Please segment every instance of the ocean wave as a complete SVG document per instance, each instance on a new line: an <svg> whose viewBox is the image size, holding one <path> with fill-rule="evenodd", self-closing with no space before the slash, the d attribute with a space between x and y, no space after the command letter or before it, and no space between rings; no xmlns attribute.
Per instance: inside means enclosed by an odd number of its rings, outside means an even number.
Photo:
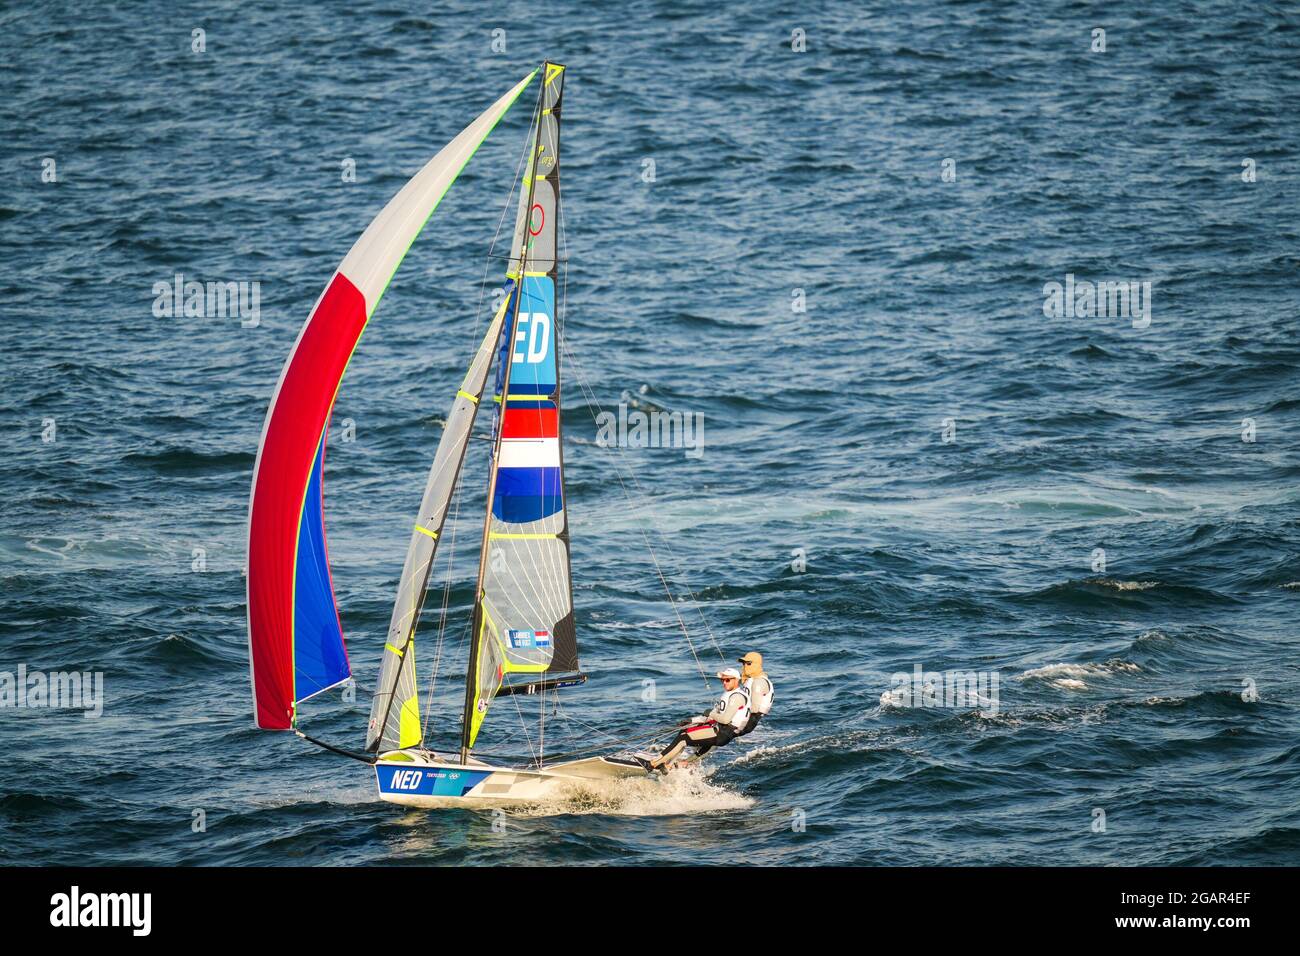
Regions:
<svg viewBox="0 0 1300 956"><path fill-rule="evenodd" d="M1014 677L1017 681L1043 681L1061 689L1074 690L1083 690L1089 687L1088 681L1108 678L1117 674L1138 672L1142 669L1135 662L1116 660L1100 664L1092 663L1058 663L1029 669Z"/></svg>
<svg viewBox="0 0 1300 956"><path fill-rule="evenodd" d="M1153 581L1128 581L1106 578L1091 578L1084 580L1084 583L1110 588L1121 592L1132 591L1145 591L1159 586L1159 582Z"/></svg>
<svg viewBox="0 0 1300 956"><path fill-rule="evenodd" d="M204 452L181 446L170 446L161 450L150 452L132 452L123 456L122 461L124 465L137 468L146 468L161 475L212 475L236 472L247 472L250 476L255 460L254 450L234 452Z"/></svg>

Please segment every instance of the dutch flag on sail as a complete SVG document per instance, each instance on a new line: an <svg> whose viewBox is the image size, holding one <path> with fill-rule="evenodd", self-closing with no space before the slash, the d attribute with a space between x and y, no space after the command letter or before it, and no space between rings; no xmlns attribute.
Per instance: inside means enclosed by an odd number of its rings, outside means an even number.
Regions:
<svg viewBox="0 0 1300 956"><path fill-rule="evenodd" d="M546 648L551 646L551 639L549 630L535 630L511 629L508 634L511 649L523 649Z"/></svg>

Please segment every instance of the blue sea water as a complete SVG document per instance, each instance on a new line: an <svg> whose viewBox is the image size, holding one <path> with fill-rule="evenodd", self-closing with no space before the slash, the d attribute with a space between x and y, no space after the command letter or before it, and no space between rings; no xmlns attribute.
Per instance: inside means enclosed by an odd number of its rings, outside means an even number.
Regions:
<svg viewBox="0 0 1300 956"><path fill-rule="evenodd" d="M104 713L0 709L0 863L87 864L671 864L745 860L767 864L1292 864L1300 862L1300 490L1300 198L1297 179L1300 15L1286 5L1029 3L777 4L384 3L55 5L0 11L0 669L103 671ZM587 686L566 693L547 735L625 736L705 709L711 695L697 668L759 648L778 687L776 710L757 732L674 784L636 783L497 826L484 812L406 810L375 801L367 768L250 724L243 572L249 481L266 406L300 324L354 238L414 171L476 114L546 56L567 64L563 187L568 255L565 427L577 615ZM357 748L410 524L448 405L472 350L486 257L527 123L522 110L495 131L415 244L358 348L337 405L325 481L332 573L360 691L354 704L325 696L303 707L309 733ZM601 449L592 412L619 406L703 414L705 448ZM260 319L156 317L154 283L187 279L260 282ZM1075 280L1151 282L1150 318L1047 315L1045 284ZM903 707L892 676L915 669L997 674L997 707ZM431 731L454 737L473 568L460 548ZM471 545L482 512L483 444L468 470L459 528ZM484 747L525 748L512 702L500 701ZM644 528L690 630L688 646L643 541ZM423 633L436 633L439 578Z"/></svg>

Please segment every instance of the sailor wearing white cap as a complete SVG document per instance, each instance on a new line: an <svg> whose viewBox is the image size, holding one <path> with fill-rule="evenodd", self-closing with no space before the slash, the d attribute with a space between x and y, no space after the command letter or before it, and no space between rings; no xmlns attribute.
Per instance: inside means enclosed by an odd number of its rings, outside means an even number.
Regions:
<svg viewBox="0 0 1300 956"><path fill-rule="evenodd" d="M723 692L717 703L707 716L694 718L686 724L674 740L655 759L643 761L648 769L665 770L678 757L687 745L691 745L699 756L713 747L726 745L747 725L750 715L749 693L740 685L741 675L735 667L727 667L715 674L722 681Z"/></svg>

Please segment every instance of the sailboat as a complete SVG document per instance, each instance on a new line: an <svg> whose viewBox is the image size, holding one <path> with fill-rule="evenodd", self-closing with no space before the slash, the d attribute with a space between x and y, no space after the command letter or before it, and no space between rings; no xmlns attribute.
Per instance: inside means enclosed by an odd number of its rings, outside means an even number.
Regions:
<svg viewBox="0 0 1300 956"><path fill-rule="evenodd" d="M480 145L532 83L541 80L522 164L518 207L502 297L452 402L411 532L372 702L363 758L373 765L380 799L411 806L488 805L545 801L577 782L645 776L643 766L628 756L598 755L547 765L540 754L525 767L498 766L474 755L475 744L494 700L508 695L550 693L582 683L574 620L561 433L557 298L561 123L565 66L546 61L490 106L419 171L380 212L344 258L312 310L284 366L266 417L254 471L250 505L247 582L249 648L255 724L266 730L292 730L318 744L298 727L299 704L352 679L331 578L324 525L322 478L328 425L340 382L363 331L410 245ZM492 411L491 458L470 637L459 752L438 754L427 747L417 691L416 632L430 576L481 404ZM492 393L484 398L491 370L495 368Z"/></svg>

